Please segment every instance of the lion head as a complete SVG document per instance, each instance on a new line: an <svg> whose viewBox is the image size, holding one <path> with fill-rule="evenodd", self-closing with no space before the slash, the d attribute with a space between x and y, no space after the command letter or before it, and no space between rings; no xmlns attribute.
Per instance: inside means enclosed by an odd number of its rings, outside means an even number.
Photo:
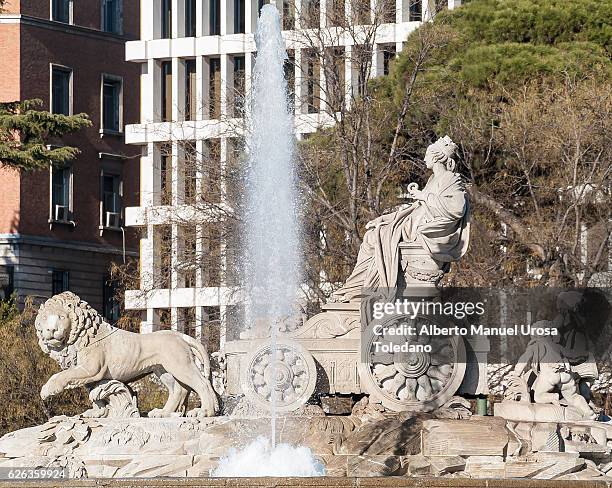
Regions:
<svg viewBox="0 0 612 488"><path fill-rule="evenodd" d="M40 307L35 322L36 331L40 346L43 351L60 361L59 356L66 356L62 352L69 348L77 350L88 345L91 338L95 336L104 321L95 309L72 292L67 291L54 296L45 301Z"/></svg>

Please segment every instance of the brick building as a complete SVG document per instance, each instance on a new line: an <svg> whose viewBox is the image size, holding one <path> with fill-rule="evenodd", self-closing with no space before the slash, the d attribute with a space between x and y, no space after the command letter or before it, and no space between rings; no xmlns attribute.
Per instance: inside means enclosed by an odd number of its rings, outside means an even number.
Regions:
<svg viewBox="0 0 612 488"><path fill-rule="evenodd" d="M114 284L107 279L111 261L122 262L125 256L137 255L137 241L133 232L123 228L124 207L138 205L139 177L136 159L139 149L124 145L123 126L139 120L139 66L124 62L126 40L139 38L139 2L116 0L8 0L0 17L0 102L38 98L42 100L44 109L63 114L88 113L93 125L56 143L77 146L81 152L68 166L23 173L0 167L2 186L0 194L0 280L2 295L16 292L21 302L25 296L45 297L68 289L78 294L112 320L118 312L112 299Z"/></svg>

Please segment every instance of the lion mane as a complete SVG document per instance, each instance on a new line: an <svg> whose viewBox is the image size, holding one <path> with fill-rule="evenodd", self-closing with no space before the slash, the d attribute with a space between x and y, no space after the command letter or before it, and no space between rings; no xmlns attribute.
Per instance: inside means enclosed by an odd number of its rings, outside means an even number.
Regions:
<svg viewBox="0 0 612 488"><path fill-rule="evenodd" d="M94 339L103 325L110 327L103 319L101 315L86 302L70 291L66 291L47 299L40 307L35 321L36 331L41 349L59 363L63 369L75 364L76 354L82 349L88 346L92 339ZM46 344L40 332L40 327L49 314L64 311L70 319L71 325L69 336L59 351L49 349Z"/></svg>

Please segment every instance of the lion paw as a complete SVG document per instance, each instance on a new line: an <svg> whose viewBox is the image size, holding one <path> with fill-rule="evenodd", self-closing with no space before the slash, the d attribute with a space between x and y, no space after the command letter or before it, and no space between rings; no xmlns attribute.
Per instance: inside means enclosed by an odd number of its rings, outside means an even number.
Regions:
<svg viewBox="0 0 612 488"><path fill-rule="evenodd" d="M172 416L173 416L173 412L172 412L162 409L157 408L152 410L148 413L148 417L151 418L168 418Z"/></svg>
<svg viewBox="0 0 612 488"><path fill-rule="evenodd" d="M47 383L42 387L40 394L41 399L45 400L50 397L58 394L62 392L63 388L58 385L54 380L52 376Z"/></svg>
<svg viewBox="0 0 612 488"><path fill-rule="evenodd" d="M185 415L188 417L210 417L214 416L214 412L210 411L209 409L201 408L196 408L191 410Z"/></svg>

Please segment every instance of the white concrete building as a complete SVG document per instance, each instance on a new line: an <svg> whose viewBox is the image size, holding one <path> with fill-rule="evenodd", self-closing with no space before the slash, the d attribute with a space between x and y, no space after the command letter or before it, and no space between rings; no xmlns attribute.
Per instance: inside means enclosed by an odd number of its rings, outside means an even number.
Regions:
<svg viewBox="0 0 612 488"><path fill-rule="evenodd" d="M225 315L232 303L232 289L224 283L211 283L203 269L197 269L188 279L179 272L172 272L162 287L155 279L163 274L160 267L179 264L181 253L181 228L171 216L181 213L186 221L190 219L181 153L183 140L194 141L196 153L203 158L202 171L211 163L222 172L230 153L231 138L237 135L234 105L228 95L236 86L237 74L244 73L244 85L239 88L248 94L255 51L254 35L258 12L265 0L141 0L141 40L126 43L126 60L141 64L141 123L126 127L127 143L142 145L140 206L126 209L126 225L141 227L140 262L140 290L129 291L126 296L127 308L146 310L146 318L142 323L142 332L169 326L180 330L190 323L190 334L205 338L212 330L206 325L212 320L221 320L220 344L225 341ZM275 0L283 17L284 35L293 63L291 80L295 97L295 125L298 137L312 132L332 120L309 101L312 89L304 73L309 71L301 54L305 47L302 34L330 28L329 11L340 4L347 18L351 18L351 5L343 0L290 0L296 3L289 5L288 0ZM390 58L400 51L407 35L431 17L437 2L433 0L393 0L391 12L376 29L371 72L377 76L385 73ZM356 75L350 61L350 54L356 43L354 35L338 35L333 45L342 49L345 56L343 80L348 91L354 89ZM165 258L160 251L161 228L172 236L172 252ZM300 14L307 4L315 19L313 25L303 25ZM215 161L207 161L211 141L216 141ZM205 234L207 225L198 216L197 235ZM196 178L195 192L202 192L202 178ZM461 0L448 0L448 7L453 8ZM220 197L222 206L225 189L221 186ZM171 197L163 197L164 190L170 190ZM323 69L315 75L324 77ZM199 243L196 253L203 252ZM210 223L217 218L211 214Z"/></svg>

